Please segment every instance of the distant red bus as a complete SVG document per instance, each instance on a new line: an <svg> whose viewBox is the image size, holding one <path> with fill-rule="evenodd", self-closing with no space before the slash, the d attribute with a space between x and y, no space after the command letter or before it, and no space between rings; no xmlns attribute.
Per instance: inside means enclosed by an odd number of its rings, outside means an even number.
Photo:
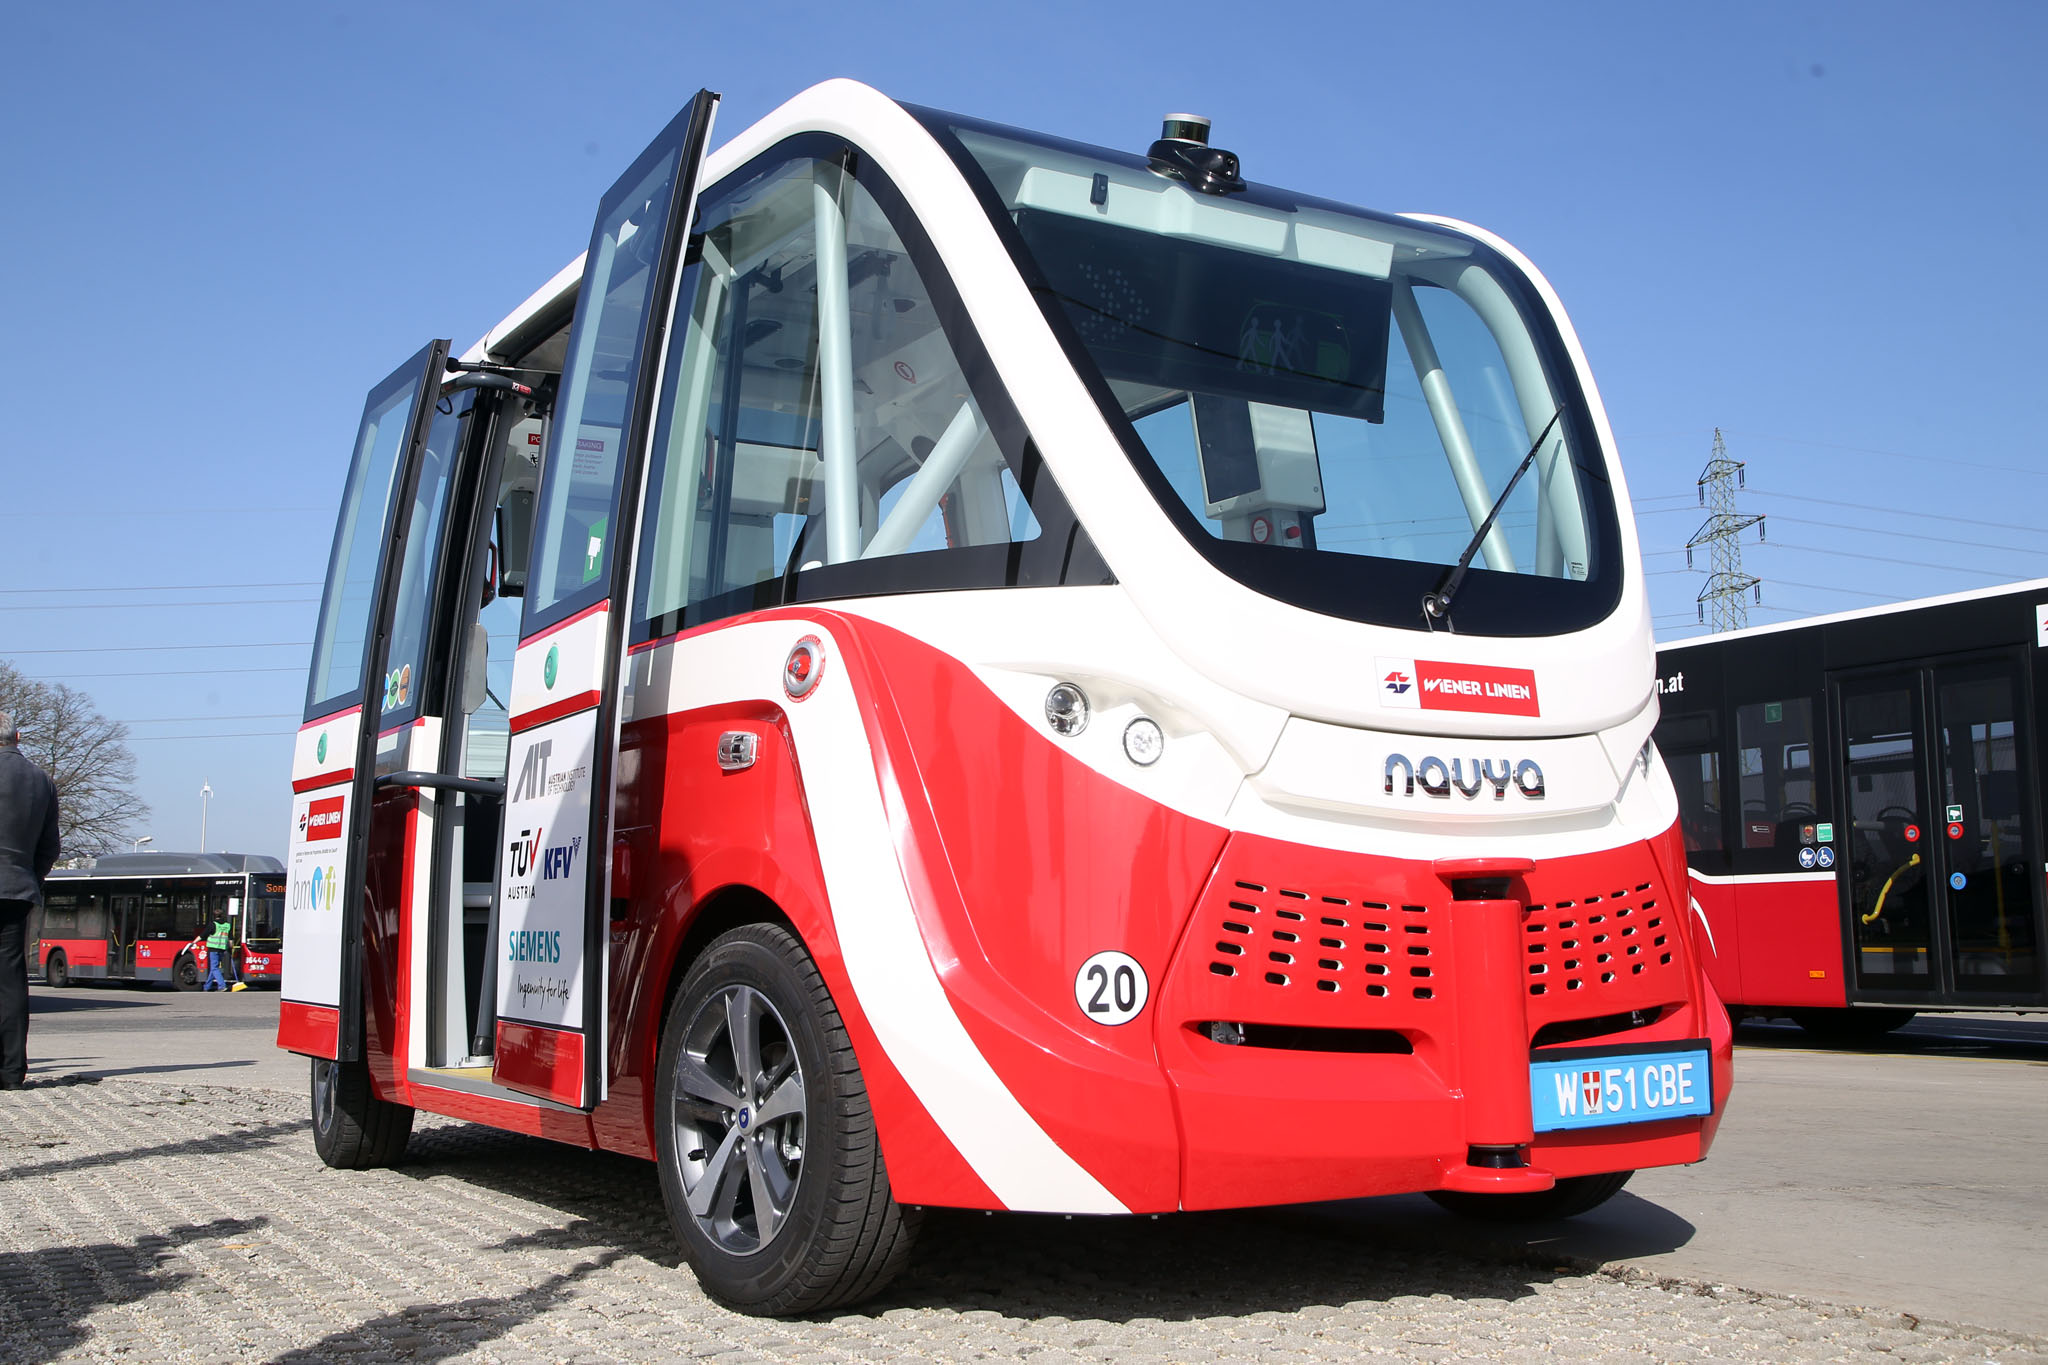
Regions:
<svg viewBox="0 0 2048 1365"><path fill-rule="evenodd" d="M282 974L282 932L286 878L279 860L262 855L166 853L103 856L92 868L55 870L47 883L44 905L30 917L29 936L32 961L49 986L63 987L83 980L127 980L169 983L182 990L198 989L208 964L204 940L218 915L225 913L234 925L232 952L241 981L276 986Z"/></svg>
<svg viewBox="0 0 2048 1365"><path fill-rule="evenodd" d="M2047 904L2040 853L2045 689L2036 677L2048 639L2048 579L1735 632L1663 646L1658 655L1662 714L1654 736L1675 781L1706 968L1718 995L1737 1014L1791 1016L1813 1033L1845 1041L1878 1037L1924 1010L2022 1010L2048 1007L2040 954Z"/></svg>

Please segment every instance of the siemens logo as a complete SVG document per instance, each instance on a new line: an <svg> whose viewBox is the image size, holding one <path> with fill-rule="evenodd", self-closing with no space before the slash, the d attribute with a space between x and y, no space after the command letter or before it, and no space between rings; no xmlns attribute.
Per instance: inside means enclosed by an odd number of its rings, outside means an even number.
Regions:
<svg viewBox="0 0 2048 1365"><path fill-rule="evenodd" d="M515 930L508 933L507 957L512 962L559 963L561 959L560 948L561 933L557 930Z"/></svg>

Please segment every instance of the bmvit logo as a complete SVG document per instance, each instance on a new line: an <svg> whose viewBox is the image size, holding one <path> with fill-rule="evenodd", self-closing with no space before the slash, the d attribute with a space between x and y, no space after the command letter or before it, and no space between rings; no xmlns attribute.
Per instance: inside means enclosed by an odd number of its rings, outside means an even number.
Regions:
<svg viewBox="0 0 2048 1365"><path fill-rule="evenodd" d="M345 797L333 797L311 802L301 818L301 834L306 841L338 839L342 831Z"/></svg>
<svg viewBox="0 0 2048 1365"><path fill-rule="evenodd" d="M1377 660L1376 674L1380 677L1379 700L1383 707L1533 716L1540 715L1535 676L1533 670L1417 659L1382 658Z"/></svg>
<svg viewBox="0 0 2048 1365"><path fill-rule="evenodd" d="M310 876L302 881L294 881L292 888L292 907L299 910L328 911L334 908L340 887L335 867L314 867Z"/></svg>

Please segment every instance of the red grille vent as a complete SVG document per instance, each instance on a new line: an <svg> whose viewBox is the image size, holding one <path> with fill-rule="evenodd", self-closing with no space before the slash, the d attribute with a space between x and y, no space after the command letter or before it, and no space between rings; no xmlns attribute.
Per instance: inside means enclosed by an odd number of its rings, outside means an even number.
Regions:
<svg viewBox="0 0 2048 1365"><path fill-rule="evenodd" d="M1524 923L1529 995L1540 997L1581 993L1607 995L1622 992L1631 1000L1654 997L1670 990L1683 999L1671 911L1652 882L1643 882L1632 887L1529 905Z"/></svg>
<svg viewBox="0 0 2048 1365"><path fill-rule="evenodd" d="M1208 971L1215 976L1240 979L1276 990L1428 1001L1439 997L1441 986L1429 907L1237 880L1231 887L1220 913L1212 912L1213 945Z"/></svg>

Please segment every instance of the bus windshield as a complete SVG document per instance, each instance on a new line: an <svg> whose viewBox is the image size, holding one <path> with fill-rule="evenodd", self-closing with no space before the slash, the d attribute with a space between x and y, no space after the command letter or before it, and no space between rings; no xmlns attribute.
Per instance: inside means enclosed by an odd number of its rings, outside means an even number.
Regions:
<svg viewBox="0 0 2048 1365"><path fill-rule="evenodd" d="M1236 195L1210 196L1148 169L1145 159L920 110L982 195L1045 310L1167 514L1212 563L1265 594L1345 618L1424 629L1421 599L1444 580L1532 449L1536 456L1476 549L1451 622L1461 632L1527 636L1580 628L1603 618L1619 596L1618 528L1606 472L1580 390L1551 320L1525 277L1485 244L1460 233L1253 186Z"/></svg>
<svg viewBox="0 0 2048 1365"><path fill-rule="evenodd" d="M252 877L242 932L244 941L252 947L275 950L281 947L284 912L284 879L280 877Z"/></svg>

